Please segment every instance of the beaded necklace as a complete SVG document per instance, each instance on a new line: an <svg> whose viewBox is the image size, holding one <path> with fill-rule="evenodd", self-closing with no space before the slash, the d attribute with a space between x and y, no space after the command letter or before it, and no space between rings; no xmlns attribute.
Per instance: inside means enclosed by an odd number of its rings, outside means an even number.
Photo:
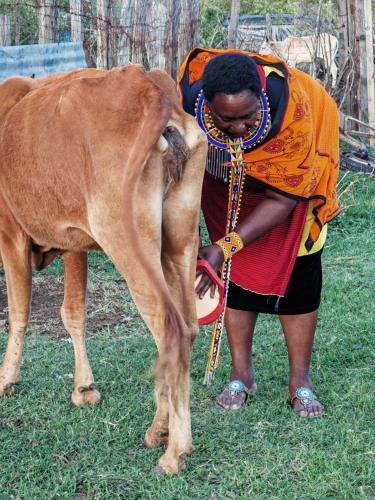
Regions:
<svg viewBox="0 0 375 500"><path fill-rule="evenodd" d="M227 214L226 235L234 230L236 226L240 208L243 186L245 178L245 166L243 156L243 143L242 138L232 139L227 138L227 146L230 157L231 167ZM231 267L231 257L223 262L221 269L221 276L224 286L224 311L215 322L213 329L209 354L204 381L204 385L210 385L214 376L214 372L218 365L220 354L221 341L224 322L224 316L228 292Z"/></svg>
<svg viewBox="0 0 375 500"><path fill-rule="evenodd" d="M206 165L206 169L210 174L227 182L228 180L228 171L227 164L228 160L227 135L215 126L208 106L202 91L198 95L196 102L195 111L197 121L200 127L205 133L209 144L209 148ZM270 129L271 124L269 103L267 95L265 91L261 90L259 97L259 101L256 121L253 127L249 128L247 134L242 140L242 148L245 150L251 149L264 140Z"/></svg>
<svg viewBox="0 0 375 500"><path fill-rule="evenodd" d="M245 137L232 139L216 127L213 121L208 107L202 92L198 95L196 107L196 116L199 125L206 135L210 146L206 169L213 175L222 179L227 180L228 165L230 170L226 231L226 235L235 229L239 214L243 188L246 174L243 154L245 150L254 147L264 139L270 130L270 111L266 93L263 89L259 95L259 101L257 119L254 127L249 128ZM215 322L212 334L210 349L204 380L204 385L210 385L219 362L221 342L224 322L224 313ZM224 285L224 312L228 295L231 266L231 257L223 262L221 269L221 277ZM215 162L213 152L217 152Z"/></svg>

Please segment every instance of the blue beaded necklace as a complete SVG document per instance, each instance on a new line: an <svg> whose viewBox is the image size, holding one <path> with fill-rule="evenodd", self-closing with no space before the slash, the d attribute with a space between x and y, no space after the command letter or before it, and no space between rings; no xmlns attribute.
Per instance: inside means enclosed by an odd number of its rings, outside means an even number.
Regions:
<svg viewBox="0 0 375 500"><path fill-rule="evenodd" d="M214 123L207 103L202 91L201 91L198 96L195 109L197 121L200 127L206 134L209 144L215 148L227 150L227 144L228 136L216 127ZM269 131L271 122L269 105L266 91L262 90L259 94L259 101L257 119L254 127L249 128L246 136L242 138L242 146L244 150L249 149L255 146L263 140Z"/></svg>

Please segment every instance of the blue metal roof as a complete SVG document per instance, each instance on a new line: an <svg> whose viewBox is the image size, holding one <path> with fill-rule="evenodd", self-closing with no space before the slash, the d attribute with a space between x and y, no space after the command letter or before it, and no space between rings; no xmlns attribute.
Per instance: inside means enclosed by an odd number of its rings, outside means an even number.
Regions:
<svg viewBox="0 0 375 500"><path fill-rule="evenodd" d="M87 67L82 42L70 42L68 43L58 43L27 45L0 47L0 81L12 76L17 75L30 77L34 76L38 78L52 73L68 71L74 69Z"/></svg>

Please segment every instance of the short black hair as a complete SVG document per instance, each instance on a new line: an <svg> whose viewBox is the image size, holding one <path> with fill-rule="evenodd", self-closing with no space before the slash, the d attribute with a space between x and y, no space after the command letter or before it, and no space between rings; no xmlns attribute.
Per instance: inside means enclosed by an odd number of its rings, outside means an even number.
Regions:
<svg viewBox="0 0 375 500"><path fill-rule="evenodd" d="M216 93L235 94L245 90L249 90L257 94L261 91L261 84L255 61L243 54L237 53L228 53L218 55L211 59L205 67L202 79L202 87L205 98L210 102Z"/></svg>

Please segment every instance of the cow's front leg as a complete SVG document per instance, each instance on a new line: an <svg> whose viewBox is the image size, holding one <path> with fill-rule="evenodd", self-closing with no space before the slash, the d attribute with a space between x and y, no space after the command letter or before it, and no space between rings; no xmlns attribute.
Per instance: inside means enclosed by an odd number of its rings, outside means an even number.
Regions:
<svg viewBox="0 0 375 500"><path fill-rule="evenodd" d="M13 393L14 389L14 384L18 383L25 331L28 323L31 293L31 276L30 243L29 239L19 227L7 226L11 236L0 234L0 244L2 259L6 276L8 303L9 334L7 347L0 370L0 396L9 395Z"/></svg>
<svg viewBox="0 0 375 500"><path fill-rule="evenodd" d="M95 388L95 382L86 352L85 339L86 315L86 295L87 273L87 255L83 252L67 252L63 254L65 280L64 285L64 301L61 310L61 316L65 327L72 339L74 351L75 359L74 389L71 398L74 405L81 406L100 402L100 394Z"/></svg>

